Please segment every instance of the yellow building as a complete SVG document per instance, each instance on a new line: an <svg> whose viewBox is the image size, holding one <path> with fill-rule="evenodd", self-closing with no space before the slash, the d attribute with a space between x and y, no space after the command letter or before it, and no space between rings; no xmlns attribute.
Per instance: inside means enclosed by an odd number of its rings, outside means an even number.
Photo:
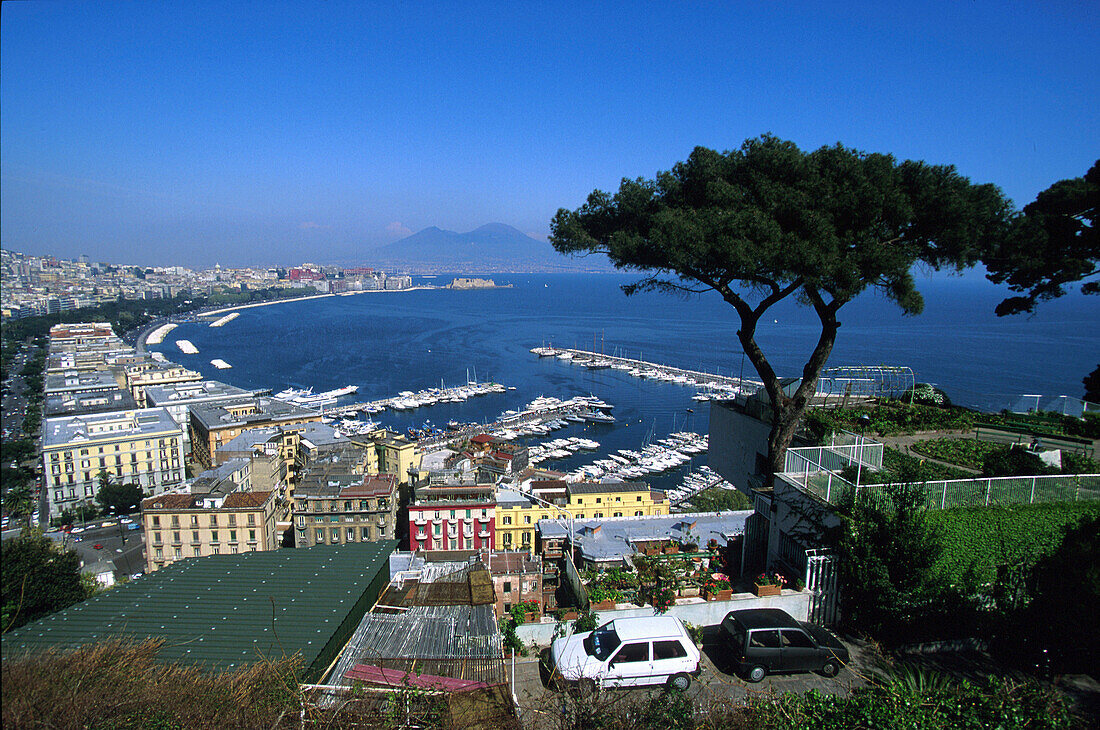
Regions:
<svg viewBox="0 0 1100 730"><path fill-rule="evenodd" d="M216 462L216 455L220 447L248 430L275 426L285 428L291 425L321 421L321 413L268 397L252 397L234 401L193 405L189 407L191 444L193 459L204 468L209 468Z"/></svg>
<svg viewBox="0 0 1100 730"><path fill-rule="evenodd" d="M185 477L181 430L165 408L153 408L45 419L42 431L42 459L44 487L47 491L50 516L56 516L82 502L93 500L98 488L100 471L116 482L139 484L146 494L157 494L179 486Z"/></svg>
<svg viewBox="0 0 1100 730"><path fill-rule="evenodd" d="M370 433L367 437L352 437L350 441L367 449L374 451L375 455L367 463L367 474L394 474L399 485L406 485L409 480L409 470L420 466L422 456L416 449L416 443L384 429Z"/></svg>
<svg viewBox="0 0 1100 730"><path fill-rule="evenodd" d="M552 519L566 522L571 515L574 519L635 516L669 515L669 504L663 492L651 490L647 483L603 483L589 482L569 483L558 480L531 483L530 495L502 489L498 491L495 531L494 550L526 550L533 553L535 548L535 532L539 519Z"/></svg>

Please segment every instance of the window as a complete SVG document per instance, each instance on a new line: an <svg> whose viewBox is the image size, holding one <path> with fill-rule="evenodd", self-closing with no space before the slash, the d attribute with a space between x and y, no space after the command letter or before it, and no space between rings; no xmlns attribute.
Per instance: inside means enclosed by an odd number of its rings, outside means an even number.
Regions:
<svg viewBox="0 0 1100 730"><path fill-rule="evenodd" d="M616 656L612 661L612 664L640 662L645 662L649 661L649 642L634 643L626 644L621 648Z"/></svg>
<svg viewBox="0 0 1100 730"><path fill-rule="evenodd" d="M439 523L435 523L434 526L434 534L438 536L439 535L441 534L441 526Z"/></svg>
<svg viewBox="0 0 1100 730"><path fill-rule="evenodd" d="M528 546L531 542L531 532L525 531L522 536L523 544Z"/></svg>
<svg viewBox="0 0 1100 730"><path fill-rule="evenodd" d="M193 531L192 534L192 542L194 543L198 543L200 542L199 533L198 531Z"/></svg>
<svg viewBox="0 0 1100 730"><path fill-rule="evenodd" d="M600 497L596 497L595 499L595 503L598 504L599 504L602 502L602 498Z"/></svg>
<svg viewBox="0 0 1100 730"><path fill-rule="evenodd" d="M193 527L198 525L198 516L196 515L191 515L190 519L190 523Z"/></svg>
<svg viewBox="0 0 1100 730"><path fill-rule="evenodd" d="M159 516L155 515L152 518L152 524L155 528L160 526L160 521Z"/></svg>
<svg viewBox="0 0 1100 730"><path fill-rule="evenodd" d="M161 533L159 532L154 532L153 534L153 538L154 544L160 544L161 542Z"/></svg>
<svg viewBox="0 0 1100 730"><path fill-rule="evenodd" d="M176 543L180 543L181 541L181 533L177 531L178 532L173 532L173 542Z"/></svg>
<svg viewBox="0 0 1100 730"><path fill-rule="evenodd" d="M779 634L778 630L757 630L750 633L750 647L769 648L780 648L780 643Z"/></svg>
<svg viewBox="0 0 1100 730"><path fill-rule="evenodd" d="M636 499L637 502L641 502L642 500L642 496L637 496Z"/></svg>
<svg viewBox="0 0 1100 730"><path fill-rule="evenodd" d="M613 517L622 517L622 512L614 512L613 515Z"/></svg>
<svg viewBox="0 0 1100 730"><path fill-rule="evenodd" d="M217 530L213 530L211 534L211 538L212 542L217 542L219 539Z"/></svg>
<svg viewBox="0 0 1100 730"><path fill-rule="evenodd" d="M235 530L230 530L230 542L236 542L237 540L237 531Z"/></svg>
<svg viewBox="0 0 1100 730"><path fill-rule="evenodd" d="M634 514L634 516L643 516L644 514L645 513L641 510L636 510Z"/></svg>
<svg viewBox="0 0 1100 730"><path fill-rule="evenodd" d="M210 526L215 528L218 524L218 518L216 514L211 514L210 517Z"/></svg>
<svg viewBox="0 0 1100 730"><path fill-rule="evenodd" d="M531 524L531 516L529 515L525 515L524 518L524 524Z"/></svg>
<svg viewBox="0 0 1100 730"><path fill-rule="evenodd" d="M324 529L315 529L315 542L319 543L323 543L324 539Z"/></svg>
<svg viewBox="0 0 1100 730"><path fill-rule="evenodd" d="M370 509L368 500L361 500L359 504L359 508L362 512Z"/></svg>
<svg viewBox="0 0 1100 730"><path fill-rule="evenodd" d="M255 514L251 513L249 513L247 523L248 521L248 525L254 525L255 523Z"/></svg>
<svg viewBox="0 0 1100 730"><path fill-rule="evenodd" d="M346 542L355 542L355 528L349 526L346 530Z"/></svg>
<svg viewBox="0 0 1100 730"><path fill-rule="evenodd" d="M503 519L502 524L505 525L510 525L512 524L512 520L511 516L504 516Z"/></svg>
<svg viewBox="0 0 1100 730"><path fill-rule="evenodd" d="M155 551L155 557L159 559L163 557L163 552L162 548L156 548Z"/></svg>
<svg viewBox="0 0 1100 730"><path fill-rule="evenodd" d="M232 526L236 526L236 515L234 514L230 514L229 517L229 526L234 527Z"/></svg>
<svg viewBox="0 0 1100 730"><path fill-rule="evenodd" d="M251 541L255 541L256 539L256 532L253 528L252 530L249 530L249 540Z"/></svg>
<svg viewBox="0 0 1100 730"><path fill-rule="evenodd" d="M370 540L369 528L365 527L361 527L361 538L364 542ZM380 533L384 535L384 528L380 528Z"/></svg>
<svg viewBox="0 0 1100 730"><path fill-rule="evenodd" d="M512 592L511 591L511 582L506 580L503 584L503 592L508 593Z"/></svg>
<svg viewBox="0 0 1100 730"><path fill-rule="evenodd" d="M450 549L452 550L456 550L457 548L457 539L455 538L450 538L449 542L450 544Z"/></svg>
<svg viewBox="0 0 1100 730"><path fill-rule="evenodd" d="M512 533L503 533L503 546L508 549L512 544Z"/></svg>
<svg viewBox="0 0 1100 730"><path fill-rule="evenodd" d="M379 537L385 537L387 528L384 526L380 526L378 530L379 534ZM368 539L366 536L367 532L367 528L363 528L364 535L364 539Z"/></svg>
<svg viewBox="0 0 1100 730"><path fill-rule="evenodd" d="M602 512L598 512L594 513L594 519L599 519L603 518L604 514Z"/></svg>
<svg viewBox="0 0 1100 730"><path fill-rule="evenodd" d="M174 551L174 556L177 560L178 559L182 557L182 550L179 548L175 548Z"/></svg>
<svg viewBox="0 0 1100 730"><path fill-rule="evenodd" d="M196 545L193 549L193 557L197 557L201 556L201 547Z"/></svg>
<svg viewBox="0 0 1100 730"><path fill-rule="evenodd" d="M781 631L782 646L786 647L805 648L815 648L814 644L804 632L794 629L785 629Z"/></svg>
<svg viewBox="0 0 1100 730"><path fill-rule="evenodd" d="M332 528L330 532L331 540L334 544L339 541L339 528Z"/></svg>
<svg viewBox="0 0 1100 730"><path fill-rule="evenodd" d="M687 653L680 641L674 640L656 641L653 645L653 660L681 658L687 656Z"/></svg>
<svg viewBox="0 0 1100 730"><path fill-rule="evenodd" d="M472 516L472 510L468 509L467 509L465 513L465 515L466 519L470 519Z"/></svg>

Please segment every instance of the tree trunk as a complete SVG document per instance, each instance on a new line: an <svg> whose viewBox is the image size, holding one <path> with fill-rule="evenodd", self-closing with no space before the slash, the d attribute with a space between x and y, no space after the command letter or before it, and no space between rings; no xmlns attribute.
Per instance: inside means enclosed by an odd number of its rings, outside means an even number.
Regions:
<svg viewBox="0 0 1100 730"><path fill-rule="evenodd" d="M760 347L755 340L755 330L761 311L749 316L741 311L742 327L737 333L744 351L756 369L771 400L772 423L768 441L768 469L764 476L766 489L774 486L775 474L784 470L785 456L811 398L815 394L818 378L832 350L840 323L836 319L835 314L841 303L824 304L816 292L809 292L810 297L822 323L822 330L816 345L804 367L801 382L793 395L789 396L782 391L778 378Z"/></svg>

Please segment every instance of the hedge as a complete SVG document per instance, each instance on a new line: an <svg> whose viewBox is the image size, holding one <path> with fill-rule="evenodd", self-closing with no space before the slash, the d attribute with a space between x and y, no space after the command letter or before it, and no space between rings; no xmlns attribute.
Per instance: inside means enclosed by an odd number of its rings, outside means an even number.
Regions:
<svg viewBox="0 0 1100 730"><path fill-rule="evenodd" d="M935 569L950 580L962 577L969 567L973 567L982 581L993 581L998 565L1032 564L1040 558L1051 554L1060 544L1065 526L1076 525L1083 517L1100 515L1100 501L1073 503L1055 503L932 510L926 513L927 520L941 533L945 549Z"/></svg>

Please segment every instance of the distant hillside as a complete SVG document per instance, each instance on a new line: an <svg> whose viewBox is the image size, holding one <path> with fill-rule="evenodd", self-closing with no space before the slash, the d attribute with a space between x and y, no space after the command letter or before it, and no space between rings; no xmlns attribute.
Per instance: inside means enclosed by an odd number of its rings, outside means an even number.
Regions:
<svg viewBox="0 0 1100 730"><path fill-rule="evenodd" d="M365 252L376 265L425 272L437 271L456 272L472 271L477 272L574 271L611 269L606 259L591 257L576 259L556 253L548 241L535 239L506 224L491 223L466 233L459 233L434 227L429 227L393 243Z"/></svg>

